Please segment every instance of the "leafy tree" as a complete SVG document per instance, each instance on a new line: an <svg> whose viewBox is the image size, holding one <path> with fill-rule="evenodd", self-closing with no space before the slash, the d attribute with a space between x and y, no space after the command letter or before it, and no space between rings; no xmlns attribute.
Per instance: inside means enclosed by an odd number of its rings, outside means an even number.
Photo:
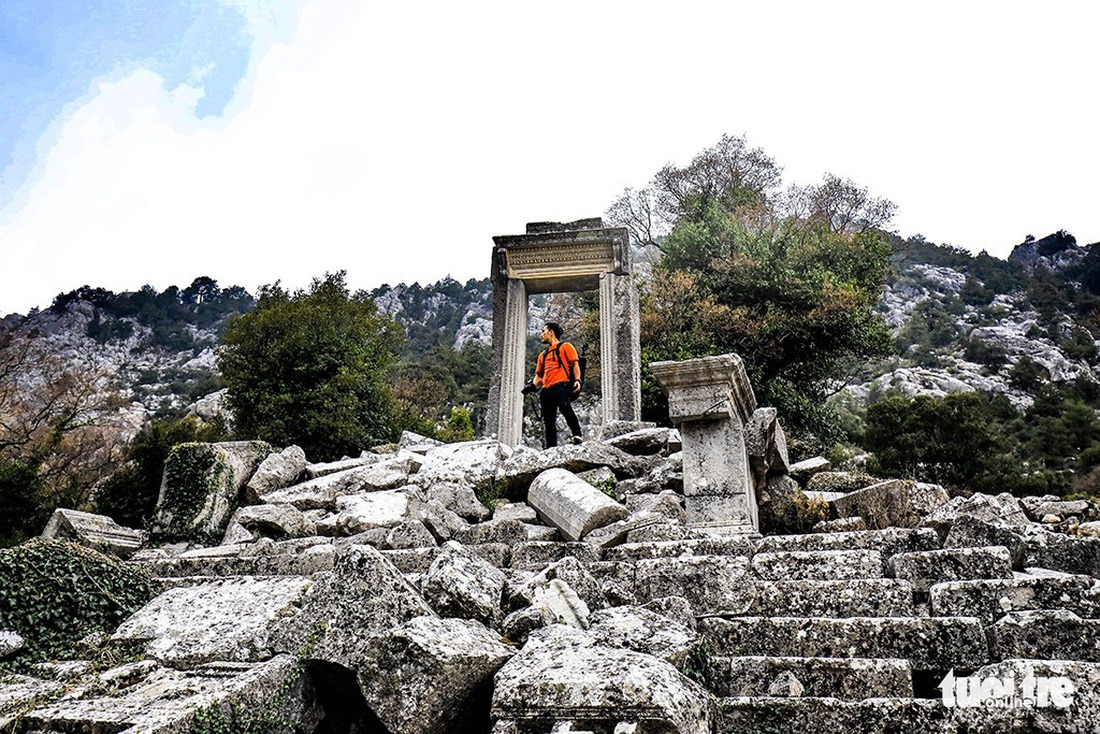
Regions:
<svg viewBox="0 0 1100 734"><path fill-rule="evenodd" d="M308 289L290 293L277 284L262 286L255 309L232 320L227 327L218 359L239 435L281 445L298 444L314 460L329 460L358 453L371 445L394 438L388 372L401 337L400 329L394 322L379 313L372 299L364 292L349 293L343 271L315 279Z"/></svg>
<svg viewBox="0 0 1100 734"><path fill-rule="evenodd" d="M663 255L643 293L641 320L644 363L661 359L680 359L732 351L743 357L760 403L779 406L790 428L829 444L841 434L826 399L843 385L848 372L865 360L890 353L889 328L874 310L889 266L889 245L877 228L892 216L893 205L838 177L828 175L821 184L778 193L779 167L759 149L749 149L743 139L728 137L701 153L686 167L666 166L655 178L647 194L673 228L660 244ZM643 411L649 419L666 420L664 399L647 370L643 377ZM615 223L618 212L638 210L619 201L607 215Z"/></svg>

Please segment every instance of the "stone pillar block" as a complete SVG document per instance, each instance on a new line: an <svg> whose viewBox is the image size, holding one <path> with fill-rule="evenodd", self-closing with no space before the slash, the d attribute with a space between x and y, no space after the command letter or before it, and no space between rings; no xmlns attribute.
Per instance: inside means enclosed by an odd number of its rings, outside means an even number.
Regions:
<svg viewBox="0 0 1100 734"><path fill-rule="evenodd" d="M555 527L570 541L577 541L593 530L626 518L630 514L625 506L618 503L591 485L563 469L550 469L541 473L532 483L528 492L528 503L548 522Z"/></svg>
<svg viewBox="0 0 1100 734"><path fill-rule="evenodd" d="M670 417L680 430L683 446L685 508L689 525L724 534L757 531L759 526L756 496L746 443L746 426L756 409L755 399L741 360L737 355L729 354L678 362L654 362L650 367L658 381L668 394Z"/></svg>

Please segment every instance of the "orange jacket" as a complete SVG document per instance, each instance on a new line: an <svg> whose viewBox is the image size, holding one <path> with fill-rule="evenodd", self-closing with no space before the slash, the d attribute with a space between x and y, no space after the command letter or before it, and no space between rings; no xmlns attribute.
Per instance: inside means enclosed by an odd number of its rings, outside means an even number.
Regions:
<svg viewBox="0 0 1100 734"><path fill-rule="evenodd" d="M539 354L536 371L536 375L542 378L542 386L546 387L563 382L573 382L573 365L578 364L578 355L576 350L571 344L561 341L557 347L545 350Z"/></svg>

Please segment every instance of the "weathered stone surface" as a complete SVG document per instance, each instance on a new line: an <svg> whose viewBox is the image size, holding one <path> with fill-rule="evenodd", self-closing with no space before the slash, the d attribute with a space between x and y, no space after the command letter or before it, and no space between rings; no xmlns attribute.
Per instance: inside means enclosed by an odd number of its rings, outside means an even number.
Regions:
<svg viewBox="0 0 1100 734"><path fill-rule="evenodd" d="M496 568L501 569L507 568L511 565L512 551L511 547L502 543L487 543L464 546L471 552L487 561Z"/></svg>
<svg viewBox="0 0 1100 734"><path fill-rule="evenodd" d="M956 497L930 514L923 524L932 527L946 527L962 517L972 517L996 525L1014 527L1026 525L1029 521L1019 500L1009 493L1002 493L996 496L980 493L976 493L967 498Z"/></svg>
<svg viewBox="0 0 1100 734"><path fill-rule="evenodd" d="M307 463L305 474L306 481L346 471L351 469L364 467L374 463L378 463L387 459L393 458L392 454L382 454L371 452L363 452L360 457L352 458L346 458L333 462Z"/></svg>
<svg viewBox="0 0 1100 734"><path fill-rule="evenodd" d="M366 653L356 668L360 687L366 702L391 734L436 734L442 731L472 731L488 723L488 690L494 674L514 655L514 650L500 642L498 637L477 623L468 620L419 617L377 635L368 642Z"/></svg>
<svg viewBox="0 0 1100 734"><path fill-rule="evenodd" d="M530 524L524 523L528 541L535 542L548 542L557 541L562 539L561 535L556 528L539 524Z"/></svg>
<svg viewBox="0 0 1100 734"><path fill-rule="evenodd" d="M670 662L678 667L685 661L696 636L695 631L663 615L638 606L618 606L595 612L591 615L588 633L597 643L608 647L628 649L656 656Z"/></svg>
<svg viewBox="0 0 1100 734"><path fill-rule="evenodd" d="M273 578L230 577L166 591L125 621L112 636L113 640L145 642L146 654L169 665L181 667L217 661L257 662L270 658L279 651L270 634L280 618L295 612L311 585L309 579L298 577Z"/></svg>
<svg viewBox="0 0 1100 734"><path fill-rule="evenodd" d="M423 454L429 449L443 446L444 442L424 436L420 434L407 430L403 430L397 444L399 449L404 449Z"/></svg>
<svg viewBox="0 0 1100 734"><path fill-rule="evenodd" d="M437 548L436 538L420 520L413 519L404 522L390 529L386 537L386 546L391 549Z"/></svg>
<svg viewBox="0 0 1100 734"><path fill-rule="evenodd" d="M717 675L713 689L717 695L743 697L773 695L768 690L769 683L782 673L791 673L803 687L802 696L829 697L850 701L856 701L873 698L913 696L912 671L907 660L891 659L869 659L838 657L785 657L744 656L723 659L714 669Z"/></svg>
<svg viewBox="0 0 1100 734"><path fill-rule="evenodd" d="M847 494L830 502L836 513L840 517L861 516L871 528L899 527L917 527L925 516L950 501L946 492L941 486L902 480L889 480Z"/></svg>
<svg viewBox="0 0 1100 734"><path fill-rule="evenodd" d="M1066 609L1082 617L1095 617L1097 613L1096 602L1089 596L1093 583L1092 577L1077 575L1043 576L1016 573L1013 579L982 579L944 582L933 585L930 590L931 610L934 616L958 616L963 614L978 617L988 626L1009 612L1042 609Z"/></svg>
<svg viewBox="0 0 1100 734"><path fill-rule="evenodd" d="M717 653L732 656L749 655L811 657L851 657L908 659L915 670L945 670L953 667L972 668L991 662L984 629L975 617L944 618L858 617L841 619L786 617L739 617L730 619L708 618L699 622L700 635L712 644Z"/></svg>
<svg viewBox="0 0 1100 734"><path fill-rule="evenodd" d="M644 604L642 608L647 609L670 619L693 631L697 631L697 623L690 604L686 598L679 596L670 596L654 599Z"/></svg>
<svg viewBox="0 0 1100 734"><path fill-rule="evenodd" d="M490 626L500 620L502 596L506 580L505 575L487 561L453 541L444 544L439 554L433 562L422 579L421 590L423 597L438 614L444 617L457 617L479 621Z"/></svg>
<svg viewBox="0 0 1100 734"><path fill-rule="evenodd" d="M590 611L596 611L608 606L599 583L579 560L572 557L566 557L536 574L514 591L512 603L513 607L535 603L537 590L547 587L554 580L559 580L564 582L581 597Z"/></svg>
<svg viewBox="0 0 1100 734"><path fill-rule="evenodd" d="M917 591L927 591L931 585L939 582L969 579L1010 579L1012 575L1011 556L1006 548L996 546L981 548L953 548L893 555L887 561L888 571L895 577L911 581Z"/></svg>
<svg viewBox="0 0 1100 734"><path fill-rule="evenodd" d="M868 529L863 517L839 518L835 520L824 520L817 523L811 528L811 532L818 533L832 533L845 532L864 531Z"/></svg>
<svg viewBox="0 0 1100 734"><path fill-rule="evenodd" d="M811 475L805 484L805 491L848 493L874 485L880 481L872 476L859 472L831 471L822 471Z"/></svg>
<svg viewBox="0 0 1100 734"><path fill-rule="evenodd" d="M989 628L990 646L995 659L1022 658L1045 660L1073 660L1093 662L1100 662L1100 619L1082 619L1072 612L1062 609L1010 611Z"/></svg>
<svg viewBox="0 0 1100 734"><path fill-rule="evenodd" d="M937 700L904 697L874 698L861 701L847 701L834 698L800 697L784 698L766 697L729 697L718 702L716 734L770 734L774 732L802 732L817 734L840 732L858 732L872 734L891 734L895 732L912 732L922 734L960 734L959 725L952 719L952 711ZM981 731L981 734L1007 734L1006 730ZM1024 734L1021 729L1011 734Z"/></svg>
<svg viewBox="0 0 1100 734"><path fill-rule="evenodd" d="M480 522L488 519L493 513L479 501L472 487L464 482L440 482L426 487L426 494L429 501L436 501L448 510L471 522Z"/></svg>
<svg viewBox="0 0 1100 734"><path fill-rule="evenodd" d="M217 711L227 716L233 703L243 711L261 711L279 701L281 688L292 675L297 663L293 655L279 655L268 661L251 664L219 662L184 671L157 666L134 679L132 670L116 669L101 674L90 685L79 687L59 700L33 709L22 718L19 725L31 731L144 732L154 733L187 732L195 726L195 713L204 709ZM283 705L270 712L291 727L311 727L324 715L301 695L301 680L282 696Z"/></svg>
<svg viewBox="0 0 1100 734"><path fill-rule="evenodd" d="M231 520L256 534L279 540L290 538L302 538L316 535L316 525L305 516L302 512L292 505L250 505L238 509Z"/></svg>
<svg viewBox="0 0 1100 734"><path fill-rule="evenodd" d="M459 483L472 485L476 487L487 485L494 480L501 468L514 452L512 447L494 440L483 439L475 441L454 443L431 449L426 453L423 464L413 480L422 487L429 488L441 483Z"/></svg>
<svg viewBox="0 0 1100 734"><path fill-rule="evenodd" d="M1052 495L1048 495L1040 497L1031 496L1022 498L1020 502L1030 517L1036 521L1042 521L1045 516L1054 515L1060 520L1073 516L1083 519L1091 519L1091 504L1086 500L1077 500L1067 501Z"/></svg>
<svg viewBox="0 0 1100 734"><path fill-rule="evenodd" d="M511 558L511 565L515 568L537 571L568 556L575 557L586 565L595 562L599 561L599 550L590 544L582 542L532 541L518 544L512 547Z"/></svg>
<svg viewBox="0 0 1100 734"><path fill-rule="evenodd" d="M337 497L400 487L407 483L411 467L409 456L393 457L328 474L282 489L263 494L258 499L267 504L290 504L302 510L317 509L335 510Z"/></svg>
<svg viewBox="0 0 1100 734"><path fill-rule="evenodd" d="M258 533L247 529L235 521L231 520L227 527L222 539L220 545L227 546L250 543L256 540L260 537Z"/></svg>
<svg viewBox="0 0 1100 734"><path fill-rule="evenodd" d="M913 529L897 528L887 528L879 530L844 532L821 534L766 536L757 541L757 552L842 550L851 549L870 549L879 550L885 558L900 553L940 549L939 538L934 531L928 528Z"/></svg>
<svg viewBox="0 0 1100 734"><path fill-rule="evenodd" d="M788 455L785 435L777 420L778 412L775 408L757 408L753 413L745 428L746 447L751 467L758 486L763 483L768 473L787 474L790 464Z"/></svg>
<svg viewBox="0 0 1100 734"><path fill-rule="evenodd" d="M335 550L332 544L320 538L307 538L293 541L273 542L266 538L250 545L227 546L191 551L175 556L150 557L146 560L131 561L155 577L229 576L307 576L318 572L331 570L334 566Z"/></svg>
<svg viewBox="0 0 1100 734"><path fill-rule="evenodd" d="M492 700L492 717L506 721L543 722L547 729L555 722L567 719L577 722L579 728L589 723L600 725L605 731L628 718L647 731L665 731L680 734L708 734L712 731L711 704L707 693L676 670L670 663L643 653L600 646L590 640L551 634L539 639L548 630L543 630L532 637L528 644L497 673Z"/></svg>
<svg viewBox="0 0 1100 734"><path fill-rule="evenodd" d="M804 485L808 481L810 477L817 473L832 470L832 463L823 457L814 457L790 465L788 469L788 474Z"/></svg>
<svg viewBox="0 0 1100 734"><path fill-rule="evenodd" d="M528 541L527 525L517 520L500 520L495 519L472 525L455 535L454 539L465 545L470 545L490 543L502 543L511 546Z"/></svg>
<svg viewBox="0 0 1100 734"><path fill-rule="evenodd" d="M339 517L335 526L339 534L347 536L377 528L392 528L407 520L410 509L410 494L403 490L387 490L336 497L336 509Z"/></svg>
<svg viewBox="0 0 1100 734"><path fill-rule="evenodd" d="M656 541L626 544L607 549L603 558L608 561L636 561L659 558L673 558L683 556L706 556L747 557L752 555L755 549L755 543L752 538L745 536L734 536L723 538L695 538L684 540Z"/></svg>
<svg viewBox="0 0 1100 734"><path fill-rule="evenodd" d="M997 546L1004 547L1009 551L1012 567L1018 569L1022 568L1026 558L1027 545L1022 532L1018 528L1005 524L987 521L972 515L959 515L951 525L944 542L944 548L984 547Z"/></svg>
<svg viewBox="0 0 1100 734"><path fill-rule="evenodd" d="M829 579L842 580L879 578L883 576L884 565L881 553L876 550L857 549L853 550L812 551L797 551L758 553L752 559L753 573L760 578L770 580L789 580Z"/></svg>
<svg viewBox="0 0 1100 734"><path fill-rule="evenodd" d="M602 550L624 543L632 534L657 525L667 525L674 524L663 514L646 511L632 513L626 518L593 530L584 536L584 542Z"/></svg>
<svg viewBox="0 0 1100 734"><path fill-rule="evenodd" d="M633 455L653 455L667 450L670 429L663 427L653 427L633 431L610 438L604 439L605 443Z"/></svg>
<svg viewBox="0 0 1100 734"><path fill-rule="evenodd" d="M921 611L914 604L912 583L904 580L880 578L866 578L846 580L792 580L758 581L754 584L756 595L752 605L745 611L748 616L855 617L905 617L920 616Z"/></svg>
<svg viewBox="0 0 1100 734"><path fill-rule="evenodd" d="M245 486L244 494L246 503L261 504L260 497L295 484L302 478L306 471L307 461L304 451L296 445L292 445L279 452L268 455L259 465Z"/></svg>
<svg viewBox="0 0 1100 734"><path fill-rule="evenodd" d="M223 536L230 517L237 507L243 488L259 464L272 450L271 445L258 441L239 441L218 443L191 443L178 445L173 449L165 463L165 471L152 524L152 537L159 539L182 539L215 542Z"/></svg>
<svg viewBox="0 0 1100 734"><path fill-rule="evenodd" d="M567 540L578 541L591 531L627 517L629 513L626 508L568 471L560 469L549 469L536 477L530 485L527 501L539 514L542 519L557 528Z"/></svg>
<svg viewBox="0 0 1100 734"><path fill-rule="evenodd" d="M64 684L56 681L21 675L5 675L0 681L0 728L6 728L11 723L15 721L14 713L21 710L38 708L36 704L45 699L60 695L65 689Z"/></svg>
<svg viewBox="0 0 1100 734"><path fill-rule="evenodd" d="M635 593L640 602L668 596L682 596L690 602L697 615L716 613L742 613L753 603L754 591L748 558L742 557L706 556L682 556L671 558L657 558L639 561L636 567Z"/></svg>
<svg viewBox="0 0 1100 734"><path fill-rule="evenodd" d="M7 657L22 649L25 643L24 638L17 633L11 630L0 630L0 659Z"/></svg>
<svg viewBox="0 0 1100 734"><path fill-rule="evenodd" d="M143 542L143 535L139 531L121 526L110 517L72 510L58 508L53 514L47 523L41 537L46 538L62 538L74 541L80 545L125 559L130 557L139 549Z"/></svg>
<svg viewBox="0 0 1100 734"><path fill-rule="evenodd" d="M526 523L532 523L537 522L538 518L536 510L525 502L505 502L498 503L491 514L494 520L515 520Z"/></svg>
<svg viewBox="0 0 1100 734"><path fill-rule="evenodd" d="M378 551L368 546L356 545L339 549L335 566L332 571L316 575L301 603L301 612L281 622L273 637L279 650L297 653L318 629L323 628L323 632L312 648L311 658L329 661L354 669L363 652L362 645L367 636L395 626L419 616L434 616L434 612L395 567Z"/></svg>
<svg viewBox="0 0 1100 734"><path fill-rule="evenodd" d="M609 467L619 479L644 475L654 464L657 459L645 457L635 457L611 446L597 442L587 442L580 445L562 445L542 451L518 450L501 468L496 477L496 486L508 496L522 496L535 478L549 469L563 469L573 474L600 467Z"/></svg>
<svg viewBox="0 0 1100 734"><path fill-rule="evenodd" d="M441 551L437 546L428 548L411 548L389 549L381 551L382 556L404 575L421 574L426 573Z"/></svg>
<svg viewBox="0 0 1100 734"><path fill-rule="evenodd" d="M1024 565L1030 567L1039 567L1074 574L1084 574L1100 578L1100 538L1088 536L1071 536L1050 531L1034 525L1030 525L1023 529L1026 548Z"/></svg>

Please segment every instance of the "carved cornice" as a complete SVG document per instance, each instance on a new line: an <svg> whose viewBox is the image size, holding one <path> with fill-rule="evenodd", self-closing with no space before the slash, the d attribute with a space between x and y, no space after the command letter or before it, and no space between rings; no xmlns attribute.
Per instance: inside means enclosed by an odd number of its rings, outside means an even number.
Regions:
<svg viewBox="0 0 1100 734"><path fill-rule="evenodd" d="M735 354L726 354L683 361L668 361L652 363L648 366L669 397L670 418L677 424L685 420L707 420L738 416L743 424L748 422L756 408L755 397L741 358Z"/></svg>
<svg viewBox="0 0 1100 734"><path fill-rule="evenodd" d="M615 270L615 262L612 242L569 242L510 248L505 251L508 278L524 280L555 277L565 277L601 274Z"/></svg>

